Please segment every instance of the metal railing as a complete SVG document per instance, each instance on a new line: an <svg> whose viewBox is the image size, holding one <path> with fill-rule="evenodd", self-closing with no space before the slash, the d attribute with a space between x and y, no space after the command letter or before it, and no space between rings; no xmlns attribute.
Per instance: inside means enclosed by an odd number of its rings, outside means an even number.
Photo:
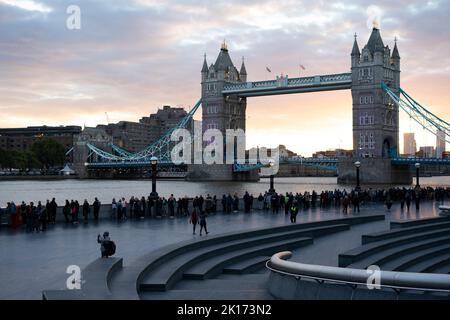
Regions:
<svg viewBox="0 0 450 320"><path fill-rule="evenodd" d="M287 251L274 254L266 264L266 267L273 272L294 277L298 280L303 279L317 280L320 283L328 282L326 283L346 284L354 287L361 286L368 287L368 279L372 272L367 270L316 265L306 264L283 260L291 257L292 253ZM404 290L410 290L428 292L437 292L450 293L450 275L446 274L416 273L388 271L380 271L380 288L387 288L392 289L397 292Z"/></svg>

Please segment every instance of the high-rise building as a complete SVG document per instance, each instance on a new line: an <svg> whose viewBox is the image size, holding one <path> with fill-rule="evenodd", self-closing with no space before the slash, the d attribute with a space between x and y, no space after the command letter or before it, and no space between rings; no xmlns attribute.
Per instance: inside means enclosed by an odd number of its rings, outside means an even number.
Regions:
<svg viewBox="0 0 450 320"><path fill-rule="evenodd" d="M443 156L443 154L446 150L446 135L444 131L442 130L437 130L436 139L436 157L438 158L442 158Z"/></svg>
<svg viewBox="0 0 450 320"><path fill-rule="evenodd" d="M417 151L417 147L414 133L404 133L404 143L403 154L405 155L409 155L413 156L415 155Z"/></svg>
<svg viewBox="0 0 450 320"><path fill-rule="evenodd" d="M425 158L431 158L435 157L435 150L434 146L422 146L421 148L420 146L419 156Z"/></svg>

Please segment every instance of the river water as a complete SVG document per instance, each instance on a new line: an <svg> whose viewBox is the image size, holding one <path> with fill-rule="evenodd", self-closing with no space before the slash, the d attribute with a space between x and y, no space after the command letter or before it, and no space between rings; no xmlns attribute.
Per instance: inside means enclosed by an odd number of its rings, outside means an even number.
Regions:
<svg viewBox="0 0 450 320"><path fill-rule="evenodd" d="M21 201L44 201L55 196L57 203L62 203L65 199L82 201L86 199L91 203L97 196L102 203L108 203L114 198L124 197L128 199L132 196L147 196L151 191L151 180L69 180L41 181L0 181L0 206L4 206L7 201L13 201L17 203ZM177 197L203 195L209 194L220 196L225 193L243 195L246 190L256 196L269 188L269 179L262 179L258 182L193 182L169 180L157 182L157 191L162 196L167 197L173 194ZM349 190L351 186L337 184L337 177L296 177L294 178L275 178L275 188L277 192L294 192L332 190L336 188ZM421 186L450 186L450 177L424 177L420 179Z"/></svg>

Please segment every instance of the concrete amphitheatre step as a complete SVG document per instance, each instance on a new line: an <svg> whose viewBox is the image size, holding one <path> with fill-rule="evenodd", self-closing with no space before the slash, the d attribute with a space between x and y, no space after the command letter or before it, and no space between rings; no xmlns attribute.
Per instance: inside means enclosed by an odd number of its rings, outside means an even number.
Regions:
<svg viewBox="0 0 450 320"><path fill-rule="evenodd" d="M238 301L259 300L272 300L274 299L270 294L267 289L250 290L246 289L224 290L213 290L208 290L172 290L165 292L147 292L141 293L141 299L144 300L205 300L234 300Z"/></svg>
<svg viewBox="0 0 450 320"><path fill-rule="evenodd" d="M439 272L434 271L442 266L443 270L447 270L448 271L442 273L448 273L449 269L447 264L450 259L450 250L446 250L448 251L446 252L437 253L437 255L421 262L404 269L406 270L403 271L413 272L434 273L441 273ZM447 268L444 268L445 265L447 265Z"/></svg>
<svg viewBox="0 0 450 320"><path fill-rule="evenodd" d="M47 291L43 292L43 298L56 299L139 299L139 286L146 277L154 271L171 263L173 259L188 252L217 245L229 244L231 242L238 240L244 240L261 236L273 236L277 234L286 233L304 230L303 236L307 237L309 231L313 236L323 232L327 233L325 226L333 227L338 224L355 225L374 221L385 220L385 215L365 215L353 217L286 225L281 226L230 233L205 237L201 239L194 239L166 246L150 252L132 261L128 262L126 267L122 268L122 259L113 266L105 268L100 274L91 268L86 268L82 273L84 279L90 279L91 275L95 281L88 281L96 286L89 287L86 293L81 290L75 290ZM183 268L171 280L177 279L182 279L182 274ZM103 259L111 263L116 260L112 259ZM310 230L316 227L320 230Z"/></svg>
<svg viewBox="0 0 450 320"><path fill-rule="evenodd" d="M432 224L441 222L450 221L450 216L446 216L442 217L436 217L413 220L400 221L394 221L390 222L391 229L398 228L404 228L422 225Z"/></svg>
<svg viewBox="0 0 450 320"><path fill-rule="evenodd" d="M426 266L432 261L436 258L438 259L444 255L450 253L450 243L445 243L440 245L434 246L432 248L420 250L416 252L411 253L397 259L394 259L384 264L383 265L383 270L403 271L418 270L410 272L420 272L425 269L420 267L422 264Z"/></svg>
<svg viewBox="0 0 450 320"><path fill-rule="evenodd" d="M87 266L81 273L81 290L43 290L43 300L69 300L92 299L98 300L101 299L111 299L112 295L110 289L110 282L113 274L122 268L123 264L123 258L99 258Z"/></svg>
<svg viewBox="0 0 450 320"><path fill-rule="evenodd" d="M425 272L440 273L445 274L449 274L450 272L450 255L446 255L446 259L443 260L438 263L428 267L423 271Z"/></svg>
<svg viewBox="0 0 450 320"><path fill-rule="evenodd" d="M268 256L257 256L252 258L251 258L240 261L227 266L223 269L223 273L228 274L245 274L252 273L264 267L266 263L272 257Z"/></svg>
<svg viewBox="0 0 450 320"><path fill-rule="evenodd" d="M369 243L353 249L344 253L339 255L339 267L346 267L356 262L380 252L382 253L389 249L416 242L445 236L450 235L450 227L445 229L435 230L402 237Z"/></svg>
<svg viewBox="0 0 450 320"><path fill-rule="evenodd" d="M259 245L254 247L246 248L227 253L215 258L205 260L196 264L183 273L183 279L194 279L201 280L210 278L221 273L224 266L231 263L239 261L248 257L253 257L262 254L274 254L280 251L290 250L313 243L313 239L306 237L301 237L291 240L283 240L268 244Z"/></svg>
<svg viewBox="0 0 450 320"><path fill-rule="evenodd" d="M424 254L424 250L432 248L439 245L448 244L450 240L450 234L445 236L417 241L411 243L403 244L375 253L364 258L347 266L348 268L365 269L371 265L375 265L379 266L383 270L390 270L385 265L385 263L395 260L403 259L403 260L407 259L407 255L413 253L420 251Z"/></svg>
<svg viewBox="0 0 450 320"><path fill-rule="evenodd" d="M222 242L203 247L185 251L168 260L163 264L157 267L146 275L141 282L139 288L143 291L164 291L171 288L175 283L183 278L183 272L196 263L200 262L208 258L216 257L231 251L236 251L245 248L249 248L272 242L281 241L287 242L288 239L301 238L303 242L307 236L310 240L307 242L312 243L312 237L350 229L348 224L337 224L335 225L329 225L310 228L300 228L299 230L279 232L240 239ZM256 256L265 253L261 251L255 251Z"/></svg>
<svg viewBox="0 0 450 320"><path fill-rule="evenodd" d="M224 291L232 291L238 288L245 288L249 290L259 290L266 289L267 285L266 281L268 277L267 275L261 275L258 277L252 278L248 278L240 276L235 277L230 279L216 279L218 278L203 280L205 281L186 280L180 281L174 288L174 290L211 290L211 288L219 288Z"/></svg>
<svg viewBox="0 0 450 320"><path fill-rule="evenodd" d="M385 240L402 236L423 232L441 229L450 228L450 221L446 221L444 222L439 222L435 223L397 229L379 232L370 234L362 235L362 245L366 244L371 243L376 241Z"/></svg>

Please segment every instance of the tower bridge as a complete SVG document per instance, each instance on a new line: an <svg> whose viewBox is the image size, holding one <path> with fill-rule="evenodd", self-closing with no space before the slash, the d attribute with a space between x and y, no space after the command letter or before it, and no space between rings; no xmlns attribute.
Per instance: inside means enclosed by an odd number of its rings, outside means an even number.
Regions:
<svg viewBox="0 0 450 320"><path fill-rule="evenodd" d="M339 176L338 181L344 183L352 183L356 178L354 163L357 159L363 167L371 170L361 170L361 183L396 183L407 184L412 183L411 164L426 161L422 159L403 159L399 157L399 111L403 110L413 119L435 135L436 128L445 132L446 141L450 143L450 125L419 104L400 87L400 56L396 41L392 50L383 42L379 28L373 28L369 40L360 50L356 36L351 53L351 72L294 78L282 75L273 80L263 81L247 81L247 71L243 60L239 72L229 54L227 46L223 43L215 63L208 64L205 56L201 73L201 99L181 122L157 141L140 152L130 153L113 144L109 144L108 152L104 150L105 144L98 145L92 142L79 144L79 148L89 149L82 157L77 157L86 168L138 167L149 161L151 156L156 156L164 163L170 163L170 136L174 129L183 128L202 105L202 131L217 128L225 138L227 129L241 129L246 132L246 113L248 98L262 96L341 90L350 90L352 95L353 143L353 157L336 159L300 159L296 161L308 165L332 168L337 167ZM257 169L261 168L261 164L237 163L208 165L196 164L188 166L187 178L197 180L225 180L258 179ZM427 164L447 164L448 160L428 159Z"/></svg>

